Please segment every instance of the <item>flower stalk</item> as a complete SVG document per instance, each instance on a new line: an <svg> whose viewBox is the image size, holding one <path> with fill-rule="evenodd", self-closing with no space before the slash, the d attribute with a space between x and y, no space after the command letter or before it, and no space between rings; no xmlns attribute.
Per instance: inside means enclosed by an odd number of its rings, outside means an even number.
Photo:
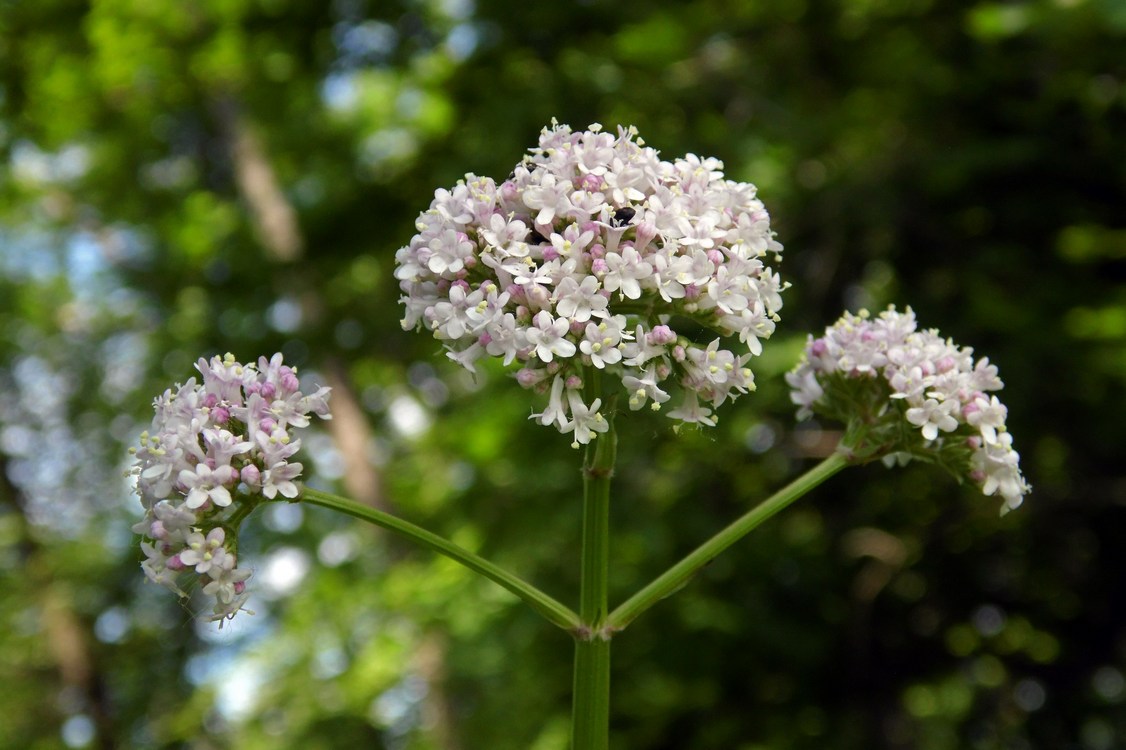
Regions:
<svg viewBox="0 0 1126 750"><path fill-rule="evenodd" d="M418 526L389 514L340 496L303 486L298 500L306 503L323 507L361 519L388 530L441 554L459 563L503 587L521 599L551 623L570 632L578 632L581 628L579 616L572 610L531 584L501 567L442 537Z"/></svg>
<svg viewBox="0 0 1126 750"><path fill-rule="evenodd" d="M609 634L622 630L646 610L681 587L705 565L738 540L848 465L848 460L841 452L834 453L716 534L613 611L605 620L603 630Z"/></svg>

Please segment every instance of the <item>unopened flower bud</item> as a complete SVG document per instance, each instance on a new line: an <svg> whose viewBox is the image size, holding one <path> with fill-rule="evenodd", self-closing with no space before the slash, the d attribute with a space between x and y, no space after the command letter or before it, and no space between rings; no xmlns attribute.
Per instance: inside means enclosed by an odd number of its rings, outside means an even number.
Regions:
<svg viewBox="0 0 1126 750"><path fill-rule="evenodd" d="M241 469L240 474L240 480L252 488L260 487L261 473L257 466L253 464L248 464Z"/></svg>

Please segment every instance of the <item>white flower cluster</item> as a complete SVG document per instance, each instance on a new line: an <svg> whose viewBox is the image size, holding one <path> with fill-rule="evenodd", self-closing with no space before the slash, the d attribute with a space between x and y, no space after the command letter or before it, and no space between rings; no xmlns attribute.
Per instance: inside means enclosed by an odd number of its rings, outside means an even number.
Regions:
<svg viewBox="0 0 1126 750"><path fill-rule="evenodd" d="M613 374L625 387L631 409L661 408L677 385L681 399L668 416L687 422L715 424L711 408L755 388L748 362L774 330L784 285L763 259L769 252L778 260L783 247L773 238L767 213L753 185L724 179L721 161L689 155L668 163L639 139L633 127L606 134L597 123L582 133L554 123L504 183L470 174L450 190L438 189L429 209L417 221L418 234L396 254L397 270L406 310L403 329L424 328L445 345L449 357L474 372L475 362L489 355L519 366L518 383L550 396L545 411L532 416L585 444L607 428L599 397L586 404L582 395L584 371L592 367ZM721 338L739 336L740 354L721 346ZM712 341L696 344L687 335L712 330Z"/></svg>
<svg viewBox="0 0 1126 750"><path fill-rule="evenodd" d="M260 359L257 366L239 364L229 352L224 358L200 359L196 365L203 378L199 385L193 378L154 399L155 416L150 430L141 434L140 447L129 450L137 458L132 472L146 517L132 529L145 537L140 546L146 558L141 565L148 579L187 597L177 582L182 573L192 573L202 592L214 602L211 620L227 620L241 610L248 596L245 583L251 572L237 565L237 534L239 524L262 499L296 498L302 464L290 460L301 446L291 431L309 425L311 413L330 420L327 386L308 396L301 394L296 370L283 364L282 354Z"/></svg>
<svg viewBox="0 0 1126 750"><path fill-rule="evenodd" d="M900 314L893 306L873 318L863 309L859 315L846 314L819 338L810 337L801 363L787 375L792 401L799 406L798 418L806 418L815 412L847 422L853 419L876 426L868 430L868 435L894 436L882 446L885 456L929 458L945 465L959 476L968 476L988 495L1001 494L1006 510L1018 507L1030 489L1019 469L1019 457L1005 423L1008 409L991 393L1003 387L996 368L985 358L974 361L971 348L961 348L934 330L917 331L915 315L910 308ZM865 392L853 385L876 381L882 388ZM908 441L902 438L904 421L918 430ZM881 422L891 429L878 430Z"/></svg>

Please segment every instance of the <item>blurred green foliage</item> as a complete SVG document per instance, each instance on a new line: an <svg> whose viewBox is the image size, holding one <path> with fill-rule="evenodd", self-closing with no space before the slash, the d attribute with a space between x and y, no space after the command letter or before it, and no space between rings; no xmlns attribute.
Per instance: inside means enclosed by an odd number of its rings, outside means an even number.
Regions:
<svg viewBox="0 0 1126 750"><path fill-rule="evenodd" d="M195 358L229 350L246 359L280 350L311 379L338 384L338 405L350 393L356 425L307 440L310 476L346 491L349 450L376 472L375 501L519 571L567 602L577 595L579 458L559 435L527 421L532 399L495 369L474 380L441 359L434 341L401 332L392 258L433 193L470 171L503 178L552 116L576 126L631 124L668 157L689 152L722 157L731 177L757 183L786 249L784 321L756 369L759 392L724 410L716 430L675 434L660 416L624 418L613 514L612 599L618 601L793 475L824 446L824 432L796 428L781 378L805 338L849 308L912 304L921 320L1000 365L1012 429L1034 492L1023 509L998 519L996 504L925 466L851 469L738 545L615 640L612 746L632 749L1115 748L1126 734L1126 586L1123 582L1126 418L1126 6L1116 0L964 1L868 0L516 3L505 0L91 0L0 1L0 359L0 685L0 747L560 749L567 745L571 643L499 589L434 556L320 511L280 506L251 523L243 549L258 562L256 612L218 633L141 579L131 525L140 512L121 473L154 394L190 376Z"/></svg>

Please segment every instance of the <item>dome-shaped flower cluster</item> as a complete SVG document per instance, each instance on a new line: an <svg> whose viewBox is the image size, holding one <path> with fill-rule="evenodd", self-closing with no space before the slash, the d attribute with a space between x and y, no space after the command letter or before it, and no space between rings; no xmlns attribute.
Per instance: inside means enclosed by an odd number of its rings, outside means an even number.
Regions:
<svg viewBox="0 0 1126 750"><path fill-rule="evenodd" d="M606 134L597 123L582 133L560 124L543 130L538 143L503 183L470 174L450 190L438 189L430 207L417 219L417 235L397 253L397 271L406 310L403 329L424 328L445 345L449 357L472 371L478 359L490 356L520 367L516 378L522 386L550 394L547 407L534 417L585 444L607 428L599 398L583 401L583 380L592 368L611 374L625 387L632 410L648 404L657 410L677 394L679 403L667 415L685 422L715 424L712 408L755 387L748 363L774 330L784 285L763 259L769 254L779 260L782 247L772 236L768 215L753 185L724 179L720 161L691 155L668 162L642 143L633 128ZM738 336L737 353L722 338Z"/></svg>
<svg viewBox="0 0 1126 750"><path fill-rule="evenodd" d="M196 366L203 378L199 385L193 378L154 399L155 414L151 429L141 434L140 447L131 449L137 460L132 472L146 516L132 529L145 537L140 546L146 558L141 565L148 579L187 597L179 585L180 578L192 573L203 594L213 601L212 620L230 619L242 608L248 596L245 583L251 572L237 565L237 535L239 524L261 499L295 498L302 464L291 461L301 443L292 430L308 426L310 413L330 420L327 403L329 389L324 386L308 397L300 392L296 370L283 364L281 353L256 365L241 365L228 353L225 358L200 359Z"/></svg>
<svg viewBox="0 0 1126 750"><path fill-rule="evenodd" d="M850 432L846 434L847 449L859 452L859 458L918 458L938 462L959 477L969 476L988 495L1001 494L1006 510L1018 507L1030 489L1019 469L1019 457L1005 423L1007 408L991 393L1003 387L996 368L985 358L973 360L973 349L960 347L934 330L917 331L915 315L909 308L901 314L891 307L873 319L867 312L846 314L819 338L810 337L800 364L786 376L801 419L816 413L848 423Z"/></svg>

